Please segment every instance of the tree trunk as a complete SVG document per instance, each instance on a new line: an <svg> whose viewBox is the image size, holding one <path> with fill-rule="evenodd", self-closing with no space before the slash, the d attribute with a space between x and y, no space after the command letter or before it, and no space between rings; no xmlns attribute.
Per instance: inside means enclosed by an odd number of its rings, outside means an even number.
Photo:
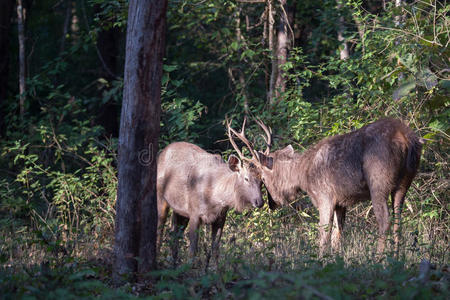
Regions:
<svg viewBox="0 0 450 300"><path fill-rule="evenodd" d="M268 103L273 103L275 84L278 69L277 66L276 51L274 43L274 34L275 36L274 27L274 12L272 2L272 0L268 0L267 3L268 8L267 21L268 39L269 49L272 53L271 64L271 70L269 86L268 99Z"/></svg>
<svg viewBox="0 0 450 300"><path fill-rule="evenodd" d="M395 25L397 28L401 26L402 21L402 17L401 15L397 15L394 17L394 21ZM404 78L404 76L403 72L400 72L398 75L399 85L401 85ZM399 7L403 5L403 0L395 0L395 7ZM401 42L399 38L398 37L395 41L395 45L397 45ZM399 57L398 60L400 59Z"/></svg>
<svg viewBox="0 0 450 300"><path fill-rule="evenodd" d="M73 4L71 0L66 0L65 3L65 17L63 27L63 32L60 45L60 53L62 53L64 51L65 47L65 43L67 36L71 19L72 5Z"/></svg>
<svg viewBox="0 0 450 300"><path fill-rule="evenodd" d="M280 20L278 28L277 38L276 55L276 68L277 68L275 84L275 98L279 98L281 94L285 92L286 83L286 79L284 75L284 71L282 70L282 66L286 63L287 59L288 51L288 22L289 22L287 13L288 9L286 2L286 0L280 0L281 9L280 12Z"/></svg>
<svg viewBox="0 0 450 300"><path fill-rule="evenodd" d="M345 21L343 14L343 7L342 0L337 0L337 9L339 14L338 23L338 30L337 37L338 35L338 40L340 43L340 58L341 60L345 60L349 58L349 50L348 43L346 42L344 37L345 27L344 23Z"/></svg>
<svg viewBox="0 0 450 300"><path fill-rule="evenodd" d="M116 207L116 228L114 250L115 254L114 279L116 283L122 282L123 276L134 272L145 273L156 267L156 238L157 216L156 187L156 155L158 151L158 140L160 128L160 109L162 62L164 52L166 21L167 0L142 1L130 0L127 33L123 100L121 116L119 139L118 186L118 197Z"/></svg>
<svg viewBox="0 0 450 300"><path fill-rule="evenodd" d="M401 15L397 15L396 17L395 15L395 20L394 20L396 27L399 27L400 26L402 21L402 17ZM395 0L395 7L399 7L403 5L403 0Z"/></svg>
<svg viewBox="0 0 450 300"><path fill-rule="evenodd" d="M249 110L248 101L247 91L245 81L245 75L243 71L242 71L240 67L237 67L237 68L239 83L236 87L240 90L239 94L243 98L244 106L244 110L247 114ZM242 56L241 55L242 50L242 35L240 27L240 21L242 8L239 5L237 8L235 20L235 26L236 40L240 48L239 47L238 53L238 57Z"/></svg>
<svg viewBox="0 0 450 300"><path fill-rule="evenodd" d="M7 95L8 85L9 63L9 41L11 20L15 1L13 0L6 0L2 2L2 8L0 11L0 109L2 108L2 105L5 100ZM2 135L3 129L4 113L0 110L0 136Z"/></svg>
<svg viewBox="0 0 450 300"><path fill-rule="evenodd" d="M25 29L24 31L25 18L24 9L22 4L22 0L17 0L17 7L18 29L19 55L19 103L20 115L22 119L24 112L24 107L26 87L26 69L25 46Z"/></svg>
<svg viewBox="0 0 450 300"><path fill-rule="evenodd" d="M118 59L119 53L119 41L121 32L115 27L104 30L103 27L99 32L96 47L97 45L99 59L103 67L100 70L100 76L104 78L109 82L111 82L117 78L117 73L119 63ZM96 123L103 127L106 136L117 137L119 133L119 122L118 118L120 107L116 101L110 100L102 105L96 119ZM98 13L102 9L100 5L94 6L94 11ZM103 89L98 92L103 92Z"/></svg>
<svg viewBox="0 0 450 300"><path fill-rule="evenodd" d="M365 25L360 21L359 16L358 16L355 14L353 14L353 18L355 23L356 24L359 36L363 54L365 53L365 36L364 38L365 32Z"/></svg>

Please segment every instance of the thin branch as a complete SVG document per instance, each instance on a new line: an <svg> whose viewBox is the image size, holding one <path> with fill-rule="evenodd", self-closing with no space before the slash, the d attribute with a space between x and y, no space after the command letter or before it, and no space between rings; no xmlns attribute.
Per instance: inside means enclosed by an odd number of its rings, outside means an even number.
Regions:
<svg viewBox="0 0 450 300"><path fill-rule="evenodd" d="M249 25L248 18L248 14L246 17L246 30L248 31L259 26L265 21L266 9L265 9L261 15L258 22L255 24L251 26Z"/></svg>
<svg viewBox="0 0 450 300"><path fill-rule="evenodd" d="M117 77L111 70L107 65L97 45L95 43L95 47L97 55L101 62L103 67L108 74L115 79L117 79ZM81 1L81 5L83 13L84 20L88 31L90 31L90 26L88 20L84 1Z"/></svg>
<svg viewBox="0 0 450 300"><path fill-rule="evenodd" d="M414 34L410 32L400 29L396 28L392 28L380 26L376 28L387 30L395 31L403 33L419 39L421 40L429 43L435 45L442 47L444 46L441 43L434 41L429 40L422 37L416 34Z"/></svg>
<svg viewBox="0 0 450 300"><path fill-rule="evenodd" d="M284 15L285 21L286 25L287 23L287 27L288 27L292 37L291 43L292 41L292 47L296 46L294 45L295 37L294 32L289 22L289 19L286 11L283 5L280 5Z"/></svg>

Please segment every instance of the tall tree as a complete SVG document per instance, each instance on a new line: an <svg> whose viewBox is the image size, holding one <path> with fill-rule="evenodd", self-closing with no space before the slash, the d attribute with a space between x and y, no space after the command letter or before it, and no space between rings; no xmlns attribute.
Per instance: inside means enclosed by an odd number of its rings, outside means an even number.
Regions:
<svg viewBox="0 0 450 300"><path fill-rule="evenodd" d="M60 44L60 52L63 52L65 48L65 43L67 35L69 31L70 26L70 21L72 16L73 2L70 0L65 0L65 14L63 26L63 32Z"/></svg>
<svg viewBox="0 0 450 300"><path fill-rule="evenodd" d="M117 78L116 73L119 68L120 60L118 59L119 55L119 41L121 32L117 27L101 25L99 32L96 45L98 57L103 67L100 70L100 75L109 82L111 82ZM119 125L118 116L120 107L118 103L112 99L110 100L103 104L96 118L96 122L104 128L106 137L107 136L117 137L119 132ZM94 5L94 10L98 13L102 11L101 5Z"/></svg>
<svg viewBox="0 0 450 300"><path fill-rule="evenodd" d="M267 9L268 13L267 20L268 26L267 24L269 47L272 53L272 57L271 64L272 62L268 95L267 95L269 103L274 103L274 100L280 97L281 93L285 92L286 81L282 67L286 62L288 54L288 42L289 44L288 32L289 24L287 0L279 0L278 13L279 17L278 28L274 29L275 21L274 17L276 14L276 6L273 5L272 0L267 0Z"/></svg>
<svg viewBox="0 0 450 300"><path fill-rule="evenodd" d="M395 18L395 24L398 28L401 25L402 17L401 15L396 15ZM403 0L395 0L395 7L397 8L402 6L403 4Z"/></svg>
<svg viewBox="0 0 450 300"><path fill-rule="evenodd" d="M26 70L25 47L25 17L24 8L22 0L17 0L17 9L18 31L19 53L19 102L20 116L23 117L24 111L24 106L26 87Z"/></svg>
<svg viewBox="0 0 450 300"><path fill-rule="evenodd" d="M116 226L114 250L115 254L114 278L116 282L120 282L122 275L135 272L144 273L154 268L156 263L156 236L157 218L156 185L156 154L158 150L158 140L160 129L160 106L162 67L165 39L167 0L130 0L129 4L124 81L124 86L119 138L118 193L116 208Z"/></svg>
<svg viewBox="0 0 450 300"><path fill-rule="evenodd" d="M339 15L338 22L338 26L337 30L338 30L337 34L338 40L340 43L340 58L341 60L345 60L349 58L350 54L349 53L349 49L348 44L344 37L345 27L345 23L344 25L345 20L344 17L343 4L342 0L337 0L337 10Z"/></svg>
<svg viewBox="0 0 450 300"><path fill-rule="evenodd" d="M272 54L271 63L271 69L269 86L269 90L267 95L269 103L273 103L274 94L277 71L278 70L277 65L276 50L274 42L274 38L275 34L274 29L274 25L275 21L274 16L275 12L273 6L272 0L268 0L266 3L267 7L267 26L268 34L267 32L268 40L268 47Z"/></svg>
<svg viewBox="0 0 450 300"><path fill-rule="evenodd" d="M288 40L289 42L288 33L288 28L289 24L287 0L280 0L280 17L278 28L277 36L276 57L277 61L276 62L277 68L275 84L275 98L279 98L281 94L285 92L286 85L286 81L282 67L287 61L288 51Z"/></svg>
<svg viewBox="0 0 450 300"><path fill-rule="evenodd" d="M2 8L0 11L0 108L7 95L7 91L9 68L9 42L11 19L15 0L3 0L2 3ZM4 112L0 111L0 136L2 131L3 113Z"/></svg>

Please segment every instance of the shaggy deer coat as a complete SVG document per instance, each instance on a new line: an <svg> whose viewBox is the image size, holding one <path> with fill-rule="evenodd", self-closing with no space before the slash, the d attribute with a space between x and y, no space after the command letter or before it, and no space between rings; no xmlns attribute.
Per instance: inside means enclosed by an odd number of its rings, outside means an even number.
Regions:
<svg viewBox="0 0 450 300"><path fill-rule="evenodd" d="M301 154L295 152L290 145L282 149L266 155L259 152L259 157L261 164L262 179L270 195L268 201L273 201L278 205L284 205L295 198L299 191L303 190L309 195L314 206L319 210L320 220L320 248L322 253L329 240L332 232L333 249L339 247L340 239L344 225L347 208L359 202L371 199L379 230L378 253L382 252L385 246L386 234L390 226L388 203L388 196L392 196L392 208L395 218L394 226L396 253L398 249L400 216L406 193L418 169L423 141L413 131L399 120L388 118L380 120L349 133L335 136L322 140Z"/></svg>

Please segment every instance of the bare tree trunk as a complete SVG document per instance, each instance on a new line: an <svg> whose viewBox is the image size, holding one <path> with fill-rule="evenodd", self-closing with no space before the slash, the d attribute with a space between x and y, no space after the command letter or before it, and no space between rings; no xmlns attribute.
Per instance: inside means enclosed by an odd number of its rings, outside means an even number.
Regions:
<svg viewBox="0 0 450 300"><path fill-rule="evenodd" d="M63 27L63 32L60 47L60 52L63 52L65 47L65 42L68 32L72 14L71 13L73 4L71 0L66 0L65 3L66 7L65 16Z"/></svg>
<svg viewBox="0 0 450 300"><path fill-rule="evenodd" d="M357 27L358 33L360 38L362 50L363 53L365 53L365 36L364 38L365 32L365 25L360 21L359 17L354 14L353 13L353 18Z"/></svg>
<svg viewBox="0 0 450 300"><path fill-rule="evenodd" d="M238 73L239 85L240 93L243 98L244 104L244 110L247 114L249 108L248 105L248 96L247 96L245 80L244 72L238 67L237 69ZM235 31L236 33L236 40L238 43L240 47L241 45L242 39L242 35L240 27L240 16L242 9L240 6L237 8L236 17ZM240 50L239 49L238 56L240 57L242 51Z"/></svg>
<svg viewBox="0 0 450 300"><path fill-rule="evenodd" d="M103 28L99 31L96 46L98 50L98 56L103 68L99 69L100 76L104 78L109 82L111 82L117 78L116 76L118 68L119 45L120 31L114 27L105 30ZM110 100L102 105L96 119L96 123L100 125L104 128L106 137L107 136L117 137L119 133L119 125L118 116L120 111L120 107L116 101ZM94 11L98 13L102 9L100 5L94 5ZM98 91L103 93L103 90Z"/></svg>
<svg viewBox="0 0 450 300"><path fill-rule="evenodd" d="M300 37L300 33L301 35L300 29L297 23L295 22L296 8L295 4L294 4L287 6L288 23L291 28L292 31L289 32L292 34L291 39L292 37L291 44L292 42L292 47L295 47L296 43L296 39L297 41Z"/></svg>
<svg viewBox="0 0 450 300"><path fill-rule="evenodd" d="M160 129L160 107L162 64L165 40L167 0L142 1L136 0L130 0L129 5L123 99L119 138L118 187L118 197L116 207L116 228L114 250L115 254L114 279L116 283L121 282L124 275L138 271L141 275L156 267L156 239L157 217L156 184L156 156L158 149L158 140Z"/></svg>
<svg viewBox="0 0 450 300"><path fill-rule="evenodd" d="M264 12L263 37L264 45L265 47L266 41L268 40L268 36L269 30L268 32L269 15L268 6L266 5ZM265 59L264 61L264 65L265 81L265 88L267 95L267 100L269 103L270 99L270 95L269 97L270 89L270 83L269 68L268 63Z"/></svg>
<svg viewBox="0 0 450 300"><path fill-rule="evenodd" d="M402 19L402 16L401 15L397 15L396 17L395 15L395 20L394 20L396 27L399 27L401 23ZM395 7L399 7L403 5L403 0L395 0Z"/></svg>
<svg viewBox="0 0 450 300"><path fill-rule="evenodd" d="M9 66L9 42L11 19L13 14L13 10L15 1L13 0L6 0L2 2L2 8L0 11L0 110L2 107L2 102L6 99L7 93L8 82ZM3 129L4 115L3 111L0 111L0 136L2 135Z"/></svg>
<svg viewBox="0 0 450 300"><path fill-rule="evenodd" d="M24 31L25 18L24 9L22 4L22 0L17 0L17 7L18 29L19 55L19 102L20 116L23 117L24 111L24 107L26 87L26 69L25 46L25 29Z"/></svg>
<svg viewBox="0 0 450 300"><path fill-rule="evenodd" d="M267 0L268 11L267 18L268 26L267 24L268 34L269 48L272 54L271 65L271 72L269 85L268 100L269 103L273 103L275 84L278 69L277 66L276 51L274 43L274 34L275 36L274 27L274 11L272 3L272 0Z"/></svg>
<svg viewBox="0 0 450 300"><path fill-rule="evenodd" d="M277 68L275 84L275 98L279 98L281 94L285 92L286 84L286 79L284 75L284 71L282 70L282 66L286 63L287 59L288 51L288 26L289 22L287 14L288 9L286 0L280 0L281 9L280 14L280 20L278 28L277 38L276 57L276 66Z"/></svg>
<svg viewBox="0 0 450 300"><path fill-rule="evenodd" d="M396 27L400 27L400 26L402 22L402 16L400 15L396 15L394 18L394 22ZM398 73L399 85L401 84L403 79L404 79L404 76L403 72ZM403 5L403 0L395 0L395 7L399 7ZM398 37L395 41L395 45L397 45L400 43L400 39Z"/></svg>
<svg viewBox="0 0 450 300"><path fill-rule="evenodd" d="M340 58L341 60L345 60L349 58L349 49L348 44L345 40L344 36L343 35L345 31L345 26L344 24L345 20L343 14L343 7L342 0L337 0L337 9L339 14L338 23L338 31L337 36L338 34L338 40L340 43Z"/></svg>

